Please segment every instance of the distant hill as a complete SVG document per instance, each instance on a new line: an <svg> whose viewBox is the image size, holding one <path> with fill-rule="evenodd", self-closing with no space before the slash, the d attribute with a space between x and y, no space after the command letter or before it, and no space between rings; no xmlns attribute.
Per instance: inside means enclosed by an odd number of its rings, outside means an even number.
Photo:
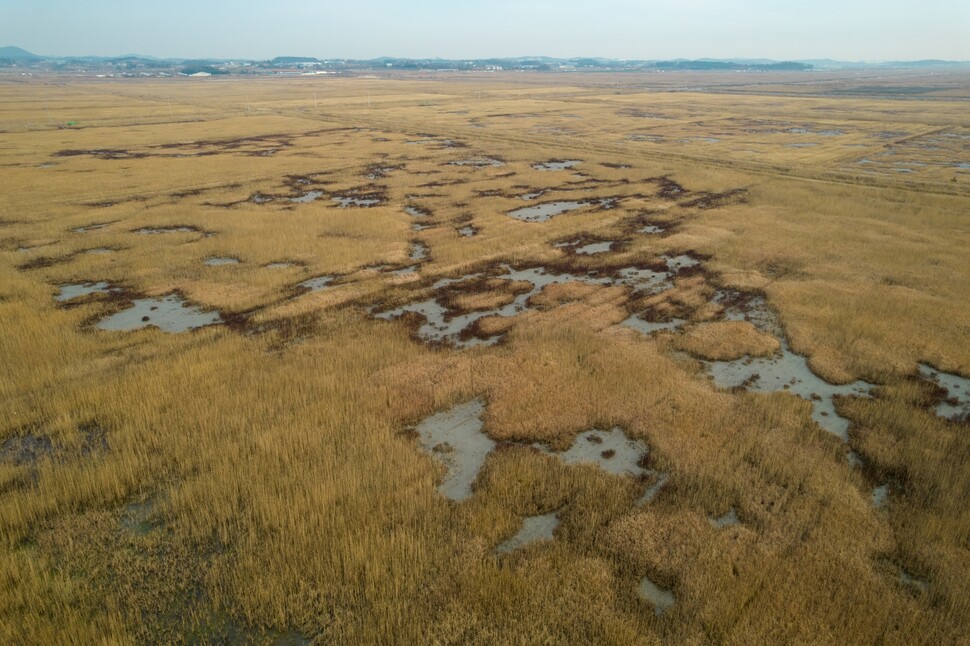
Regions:
<svg viewBox="0 0 970 646"><path fill-rule="evenodd" d="M0 47L0 59L5 59L19 61L36 61L43 60L44 57L37 55L18 47L12 46L6 46L4 47Z"/></svg>

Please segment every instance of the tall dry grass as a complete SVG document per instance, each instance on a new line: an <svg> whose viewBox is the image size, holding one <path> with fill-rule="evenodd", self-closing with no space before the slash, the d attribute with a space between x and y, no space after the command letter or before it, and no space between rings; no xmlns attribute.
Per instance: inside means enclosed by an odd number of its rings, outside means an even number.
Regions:
<svg viewBox="0 0 970 646"><path fill-rule="evenodd" d="M634 84L668 79L574 77L499 76L447 82L435 78L217 81L210 83L5 83L0 110L0 363L6 368L0 381L0 639L6 643L271 642L292 630L323 643L956 643L968 639L966 427L933 416L931 390L913 378L918 361L968 376L965 186L931 168L915 178L863 176L846 163L884 148L881 131L922 133L963 123L956 103L849 98L645 92ZM501 345L456 353L416 344L403 323L371 320L366 309L430 297L429 279L515 264L560 266L578 272L654 264L661 253L707 254L704 274L682 277L662 295L633 297L625 288L568 285L547 290L513 320L488 322L509 332ZM880 384L873 400L840 399L838 410L852 421L849 448L813 424L810 403L789 395L718 391L695 358L768 353L775 344L743 325L721 324L709 300L720 286L761 292L816 373L835 382L866 378ZM454 505L435 490L443 469L401 430L435 412L475 397L486 398L485 432L506 444L489 456L470 500ZM63 283L108 280L133 295L179 292L196 303L250 319L181 335L97 332L90 323L125 303L99 296L61 308L51 298ZM617 426L650 446L650 466L669 478L653 502L633 505L647 484L530 450L533 440L564 450L583 430ZM540 189L540 201L618 198L615 209L585 208L536 225L505 216ZM498 557L492 549L517 531L524 517L556 511L561 521L554 540ZM692 319L684 333L645 337L616 325L638 304ZM622 241L608 257L572 258L553 243L578 238ZM677 602L660 618L635 592L643 576L673 591ZM810 150L784 123L804 123L845 132ZM416 276L394 277L373 267L405 267L414 240L431 250ZM381 193L378 207L341 209L329 198L352 191ZM473 309L509 299L504 287L453 301ZM322 274L341 277L333 289L306 294L296 284ZM531 165L552 159L582 159L573 171L541 172ZM82 129L58 129L38 118L46 101L58 120L80 120ZM431 228L414 231L405 204L425 208ZM477 168L448 163L482 157L502 159L504 166ZM733 508L742 523L717 530L709 521ZM137 228L191 226L194 231L145 236ZM887 508L872 508L872 488L890 485ZM680 183L688 194L664 197L661 175ZM634 233L645 220L669 227L661 236ZM306 189L325 193L307 205L287 201ZM205 266L213 255L238 258L238 265ZM855 470L846 457L851 446L866 464ZM23 446L39 447L35 457L14 455Z"/></svg>

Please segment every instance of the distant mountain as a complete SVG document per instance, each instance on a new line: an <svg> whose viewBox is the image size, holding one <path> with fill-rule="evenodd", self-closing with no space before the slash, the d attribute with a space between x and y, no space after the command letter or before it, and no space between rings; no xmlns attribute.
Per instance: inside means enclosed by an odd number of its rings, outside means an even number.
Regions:
<svg viewBox="0 0 970 646"><path fill-rule="evenodd" d="M12 46L6 46L4 47L0 47L0 59L5 59L17 61L39 61L45 58L18 47Z"/></svg>

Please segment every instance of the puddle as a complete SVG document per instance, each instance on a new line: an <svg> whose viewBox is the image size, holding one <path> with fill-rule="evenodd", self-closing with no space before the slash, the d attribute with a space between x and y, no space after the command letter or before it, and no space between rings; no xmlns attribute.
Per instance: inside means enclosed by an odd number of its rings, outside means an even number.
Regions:
<svg viewBox="0 0 970 646"><path fill-rule="evenodd" d="M492 310L478 311L449 316L447 309L434 298L410 304L386 312L376 313L375 317L384 320L391 320L409 312L421 315L424 319L417 332L418 337L427 342L446 342L457 348L465 348L478 345L496 343L499 337L484 340L472 337L468 331L480 319L491 316L511 317L526 310L529 298L548 285L578 281L596 284L610 284L614 281L607 277L598 278L568 274L551 274L541 267L514 271L507 269L507 273L501 277L513 281L526 281L532 283L533 289L527 292L518 294L512 302ZM463 279L442 279L450 283L435 283L437 289L462 280ZM413 273L415 268L409 267L406 273Z"/></svg>
<svg viewBox="0 0 970 646"><path fill-rule="evenodd" d="M289 198L289 201L295 203L308 203L318 199L325 194L321 191L308 191L297 197Z"/></svg>
<svg viewBox="0 0 970 646"><path fill-rule="evenodd" d="M527 193L518 197L523 200L530 201L538 198L542 196L546 191L538 191L540 192Z"/></svg>
<svg viewBox="0 0 970 646"><path fill-rule="evenodd" d="M661 322L651 322L634 315L621 322L620 325L633 329L645 335L650 335L656 332L663 331L674 331L682 327L687 321L683 319L676 318L669 321Z"/></svg>
<svg viewBox="0 0 970 646"><path fill-rule="evenodd" d="M240 261L238 259L231 257L212 257L204 260L204 264L210 266L217 266L239 264Z"/></svg>
<svg viewBox="0 0 970 646"><path fill-rule="evenodd" d="M645 292L658 292L664 289L671 287L670 274L666 272L659 272L649 269L645 269L634 267L622 268L617 273L617 278L609 282L611 284L631 287L638 291Z"/></svg>
<svg viewBox="0 0 970 646"><path fill-rule="evenodd" d="M721 141L720 139L711 137L692 137L688 138L682 139L679 141L682 143L717 143Z"/></svg>
<svg viewBox="0 0 970 646"><path fill-rule="evenodd" d="M835 413L834 396L851 396L868 397L872 386L864 381L843 385L832 385L812 373L805 358L792 352L784 339L780 339L782 348L772 358L744 358L734 361L706 362L716 385L722 388L742 387L758 392L773 392L786 391L812 402L812 418L822 428L847 441L849 421Z"/></svg>
<svg viewBox="0 0 970 646"><path fill-rule="evenodd" d="M919 369L920 374L946 391L946 396L936 407L936 415L955 420L970 419L970 379L962 377L958 375L941 372L925 364L920 364Z"/></svg>
<svg viewBox="0 0 970 646"><path fill-rule="evenodd" d="M404 212L413 217L427 217L431 215L430 213L424 210L417 207L411 206L404 206Z"/></svg>
<svg viewBox="0 0 970 646"><path fill-rule="evenodd" d="M593 204L597 202L585 201L556 201L518 209L506 213L511 217L527 222L545 222L555 216ZM605 200L599 203L604 206Z"/></svg>
<svg viewBox="0 0 970 646"><path fill-rule="evenodd" d="M339 204L340 208L357 207L367 208L375 206L381 203L381 199L370 197L344 196L336 196L330 199L332 201Z"/></svg>
<svg viewBox="0 0 970 646"><path fill-rule="evenodd" d="M637 232L643 234L661 234L666 230L656 225L650 225L646 225L638 229Z"/></svg>
<svg viewBox="0 0 970 646"><path fill-rule="evenodd" d="M121 288L112 288L109 283L102 281L98 282L91 282L76 284L61 285L59 294L54 296L54 300L60 302L69 301L73 299L97 293L108 293L121 291Z"/></svg>
<svg viewBox="0 0 970 646"><path fill-rule="evenodd" d="M321 276L304 281L298 284L297 286L313 292L319 291L331 286L336 277L329 275Z"/></svg>
<svg viewBox="0 0 970 646"><path fill-rule="evenodd" d="M108 223L97 223L74 228L70 230L74 233L79 233L81 234L96 230L102 229L108 226Z"/></svg>
<svg viewBox="0 0 970 646"><path fill-rule="evenodd" d="M642 467L641 462L650 449L643 440L629 438L621 427L616 427L609 431L595 429L581 433L566 452L555 453L565 464L593 464L614 475L627 475L638 477L654 473ZM539 443L532 445L548 453L553 453L547 446Z"/></svg>
<svg viewBox="0 0 970 646"><path fill-rule="evenodd" d="M288 268L293 266L293 264L288 262L273 262L266 265L265 267L269 269L279 269Z"/></svg>
<svg viewBox="0 0 970 646"><path fill-rule="evenodd" d="M398 276L406 276L414 274L418 271L416 266L409 266L404 268L391 271L391 275Z"/></svg>
<svg viewBox="0 0 970 646"><path fill-rule="evenodd" d="M146 235L153 235L173 233L179 233L198 232L197 228L189 226L178 226L176 227L147 227L135 230L135 233Z"/></svg>
<svg viewBox="0 0 970 646"><path fill-rule="evenodd" d="M492 167L500 167L505 165L505 162L497 159L489 158L481 158L479 159L471 159L448 162L448 165L457 166L469 166L477 168Z"/></svg>
<svg viewBox="0 0 970 646"><path fill-rule="evenodd" d="M446 307L439 303L436 297L408 304L389 311L374 314L375 318L383 320L393 320L407 313L419 314L425 320L418 326L417 337L429 343L447 343L459 349L483 344L490 345L496 343L500 337L485 339L474 338L470 330L481 319L492 316L513 317L528 309L528 300L547 286L572 282L606 286L617 285L645 291L654 290L668 283L668 274L630 266L618 271L615 276L587 274L551 273L542 267L517 270L505 267L506 273L499 276L512 281L525 281L534 285L530 291L516 295L512 302L495 309L450 315ZM478 277L474 275L456 279L448 278L440 280L431 287L436 290ZM392 273L396 275L405 275L416 272L416 267L409 267Z"/></svg>
<svg viewBox="0 0 970 646"><path fill-rule="evenodd" d="M554 532L560 523L556 511L543 515L528 517L523 520L522 526L518 533L494 548L496 553L508 553L531 543L554 539Z"/></svg>
<svg viewBox="0 0 970 646"><path fill-rule="evenodd" d="M734 507L731 507L730 510L721 516L716 518L709 518L709 521L714 528L719 529L739 524L740 522Z"/></svg>
<svg viewBox="0 0 970 646"><path fill-rule="evenodd" d="M638 593L641 598L649 602L653 605L655 615L660 616L670 607L674 604L676 599L672 591L661 588L647 577L643 577L640 581L638 587Z"/></svg>
<svg viewBox="0 0 970 646"><path fill-rule="evenodd" d="M419 232L434 228L435 225L431 224L427 224L415 223L411 227L414 232Z"/></svg>
<svg viewBox="0 0 970 646"><path fill-rule="evenodd" d="M587 255L591 255L609 252L613 243L612 241L607 241L603 242L591 243L575 248L574 250L576 254Z"/></svg>
<svg viewBox="0 0 970 646"><path fill-rule="evenodd" d="M725 320L734 321L746 321L754 325L757 330L772 336L779 337L783 336L783 331L775 316L764 297L732 290L718 290L713 300L714 303L722 305L723 309L722 315Z"/></svg>
<svg viewBox="0 0 970 646"><path fill-rule="evenodd" d="M656 472L655 474L657 479L653 485L651 485L637 501L634 506L641 506L653 500L659 493L666 484L669 478L668 474Z"/></svg>
<svg viewBox="0 0 970 646"><path fill-rule="evenodd" d="M458 234L463 237L472 237L477 234L477 230L472 226L467 226L457 229Z"/></svg>
<svg viewBox="0 0 970 646"><path fill-rule="evenodd" d="M485 409L485 400L478 398L427 417L414 428L424 449L447 467L447 474L438 491L452 500L464 500L472 495L472 485L490 453L498 444L484 433L481 418ZM642 495L637 504L651 500L666 482L668 476L642 466L649 449L643 440L629 438L623 429L616 427L609 431L595 429L579 434L567 451L556 453L543 443L532 443L532 447L550 455L555 455L568 465L592 464L613 475L639 478L652 475L658 480ZM520 531L495 551L510 551L529 542L550 538L558 523L557 512L526 519Z"/></svg>
<svg viewBox="0 0 970 646"><path fill-rule="evenodd" d="M533 165L531 168L542 171L557 171L570 169L582 163L582 160L550 160L550 161L538 163Z"/></svg>
<svg viewBox="0 0 970 646"><path fill-rule="evenodd" d="M661 256L670 270L675 272L683 269L695 267L700 265L700 261L688 255L668 256Z"/></svg>
<svg viewBox="0 0 970 646"><path fill-rule="evenodd" d="M447 475L438 490L448 498L454 500L464 500L472 495L472 486L489 453L497 444L482 431L483 425L481 419L485 406L483 399L476 399L428 417L415 427L423 448L447 467Z"/></svg>
<svg viewBox="0 0 970 646"><path fill-rule="evenodd" d="M481 274L475 273L477 274L472 274L455 278L441 278L432 285L432 289L438 290L444 287L474 280L480 278Z"/></svg>
<svg viewBox="0 0 970 646"><path fill-rule="evenodd" d="M889 484L885 484L876 487L873 489L871 498L873 506L877 509L881 509L885 507L889 494Z"/></svg>
<svg viewBox="0 0 970 646"><path fill-rule="evenodd" d="M114 331L128 331L153 326L163 331L177 333L222 322L221 317L217 311L205 312L195 306L191 306L176 293L160 298L136 299L130 308L102 319L97 325L98 329Z"/></svg>
<svg viewBox="0 0 970 646"><path fill-rule="evenodd" d="M787 144L787 147L792 148L809 148L818 146L820 144L807 142L805 143L795 143Z"/></svg>
<svg viewBox="0 0 970 646"><path fill-rule="evenodd" d="M427 246L420 242L412 242L409 259L413 262L418 262L427 258L429 250Z"/></svg>
<svg viewBox="0 0 970 646"><path fill-rule="evenodd" d="M115 253L116 251L115 249L104 247L100 247L98 248L94 248L86 250L85 253L90 254L106 254Z"/></svg>
<svg viewBox="0 0 970 646"><path fill-rule="evenodd" d="M667 482L668 475L642 466L649 451L648 445L642 440L629 438L621 427L615 427L609 431L595 429L579 434L566 452L555 453L546 445L534 442L532 446L548 454L557 456L568 465L593 464L608 473L619 476L633 477L639 480L645 477L652 476L656 478L655 482L645 490L634 505L641 506L653 500Z"/></svg>
<svg viewBox="0 0 970 646"><path fill-rule="evenodd" d="M271 196L267 196L260 193L255 193L250 197L250 201L256 204L264 204L272 201L275 199Z"/></svg>

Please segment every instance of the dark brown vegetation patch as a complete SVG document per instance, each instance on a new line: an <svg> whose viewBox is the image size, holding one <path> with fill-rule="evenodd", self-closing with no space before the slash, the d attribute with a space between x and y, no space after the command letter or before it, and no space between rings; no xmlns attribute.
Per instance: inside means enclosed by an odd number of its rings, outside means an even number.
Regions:
<svg viewBox="0 0 970 646"><path fill-rule="evenodd" d="M714 193L706 192L697 194L691 199L680 203L680 206L689 208L694 207L704 210L718 208L730 204L742 204L747 202L747 190L742 188L738 188L722 192Z"/></svg>

